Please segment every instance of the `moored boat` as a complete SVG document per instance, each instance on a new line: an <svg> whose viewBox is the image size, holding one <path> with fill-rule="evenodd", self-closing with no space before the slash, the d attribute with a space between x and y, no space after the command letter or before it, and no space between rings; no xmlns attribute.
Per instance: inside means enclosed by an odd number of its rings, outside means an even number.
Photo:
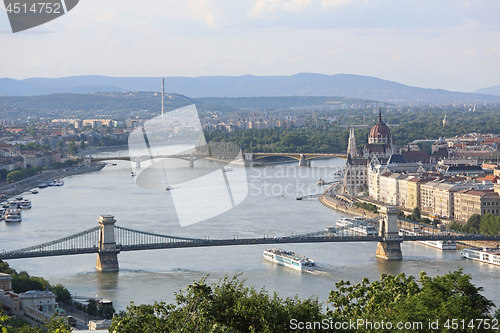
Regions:
<svg viewBox="0 0 500 333"><path fill-rule="evenodd" d="M41 189L42 188L44 188L48 187L48 184L44 182L42 183L41 183L37 186Z"/></svg>
<svg viewBox="0 0 500 333"><path fill-rule="evenodd" d="M64 185L64 181L61 179L58 179L54 180L47 185L49 186L62 186Z"/></svg>
<svg viewBox="0 0 500 333"><path fill-rule="evenodd" d="M303 271L308 271L317 269L317 264L315 261L303 256L298 255L293 252L286 251L279 249L271 249L269 250L265 250L263 254L263 258L267 260L296 270Z"/></svg>
<svg viewBox="0 0 500 333"><path fill-rule="evenodd" d="M457 250L456 242L452 240L418 240L413 242L443 250ZM417 227L412 230L404 228L400 228L398 232L400 236L418 236L420 235L423 236L427 233L420 231Z"/></svg>
<svg viewBox="0 0 500 333"><path fill-rule="evenodd" d="M352 231L366 235L377 235L378 233L376 227L372 224L365 224L363 218L346 218L342 217L336 221L337 227Z"/></svg>
<svg viewBox="0 0 500 333"><path fill-rule="evenodd" d="M24 200L20 201L19 205L21 209L28 209L32 208L31 201L27 199L22 199Z"/></svg>
<svg viewBox="0 0 500 333"><path fill-rule="evenodd" d="M20 209L16 209L10 208L6 210L4 217L5 222L10 222L8 223L15 222L20 222L22 221L22 217Z"/></svg>
<svg viewBox="0 0 500 333"><path fill-rule="evenodd" d="M484 247L486 248L466 248L461 250L460 255L465 258L500 266L500 248L490 248Z"/></svg>

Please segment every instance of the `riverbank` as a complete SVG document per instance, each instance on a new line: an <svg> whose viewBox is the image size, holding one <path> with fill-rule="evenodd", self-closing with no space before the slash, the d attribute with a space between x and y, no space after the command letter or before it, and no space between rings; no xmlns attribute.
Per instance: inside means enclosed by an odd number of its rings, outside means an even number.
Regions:
<svg viewBox="0 0 500 333"><path fill-rule="evenodd" d="M72 175L81 174L100 170L106 165L103 163L95 163L88 166L69 167L64 169L48 170L42 172L38 174L13 183L5 185L0 187L0 198L3 200L9 198L38 187L40 183L48 183L56 179L66 177Z"/></svg>
<svg viewBox="0 0 500 333"><path fill-rule="evenodd" d="M332 209L351 215L373 218L377 217L380 215L371 211L353 206L348 202L343 202L342 200L336 199L326 195L321 195L318 200L325 206Z"/></svg>

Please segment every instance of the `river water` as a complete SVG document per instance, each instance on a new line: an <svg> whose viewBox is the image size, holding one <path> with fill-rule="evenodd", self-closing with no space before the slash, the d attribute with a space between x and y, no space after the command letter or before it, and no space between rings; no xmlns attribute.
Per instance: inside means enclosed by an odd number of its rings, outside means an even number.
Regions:
<svg viewBox="0 0 500 333"><path fill-rule="evenodd" d="M338 280L349 280L354 284L367 277L372 281L378 279L381 273L414 275L418 277L419 272L425 271L431 276L440 275L463 267L465 273L472 275L473 284L484 287L483 295L500 306L500 292L496 286L500 275L500 267L475 262L461 258L458 251L445 252L410 242L402 244L403 261L389 262L375 257L377 243L360 242L356 243L290 244L280 247L316 260L320 264L317 272L300 272L262 260L262 251L270 246L263 245L155 250L122 253L118 255L120 271L116 273L98 273L95 269L96 254L9 260L9 264L18 271L25 270L31 275L42 276L54 284L60 283L66 286L74 296L103 297L113 300L116 309L123 310L132 300L137 304L159 301L174 302L174 294L196 280L207 276L209 282L237 274L258 289L263 287L271 293L277 291L280 296L318 297L323 303ZM173 191L144 189L136 185L128 162L118 161L116 166L109 165L97 172L67 177L64 186L42 189L38 195L26 194L33 204L33 209L23 211L23 222L15 224L0 223L0 250L12 250L54 240L97 226L97 217L102 214L114 215L118 226L159 234L197 238L227 238L272 237L321 231L343 215L325 207L315 199L296 201L297 196L320 193L322 188L315 185L320 176L328 181L334 180L334 173L346 163L340 159L314 160L311 168L298 168L297 163L251 168L246 168L249 192L244 201L231 210L202 222L181 227L172 200ZM175 167L186 173L204 173L222 165L215 162L197 161L193 170L189 169L186 161L177 161ZM192 202L193 211L197 209L197 202Z"/></svg>

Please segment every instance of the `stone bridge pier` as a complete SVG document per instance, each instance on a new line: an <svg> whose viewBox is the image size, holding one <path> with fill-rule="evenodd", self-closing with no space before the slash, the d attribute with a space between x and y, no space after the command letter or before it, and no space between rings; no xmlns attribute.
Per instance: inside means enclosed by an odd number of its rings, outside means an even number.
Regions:
<svg viewBox="0 0 500 333"><path fill-rule="evenodd" d="M116 245L116 242L114 236L114 226L116 222L113 215L100 215L98 219L99 227L99 247L97 257L96 266L96 270L102 272L113 272L119 270L118 260L117 256L119 252L119 250Z"/></svg>
<svg viewBox="0 0 500 333"><path fill-rule="evenodd" d="M384 206L380 208L382 219L380 222L379 234L384 240L378 243L376 254L377 257L389 260L402 260L401 242L398 231L398 227L397 216L398 210L393 206Z"/></svg>
<svg viewBox="0 0 500 333"><path fill-rule="evenodd" d="M194 168L194 157L192 153L190 153L189 156L189 168Z"/></svg>
<svg viewBox="0 0 500 333"><path fill-rule="evenodd" d="M309 167L311 166L311 162L310 160L306 160L304 154L300 154L299 165L299 167Z"/></svg>

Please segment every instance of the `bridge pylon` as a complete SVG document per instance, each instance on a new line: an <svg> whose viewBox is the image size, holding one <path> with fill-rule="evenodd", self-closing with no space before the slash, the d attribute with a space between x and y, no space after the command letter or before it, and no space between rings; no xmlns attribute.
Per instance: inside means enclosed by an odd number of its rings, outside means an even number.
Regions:
<svg viewBox="0 0 500 333"><path fill-rule="evenodd" d="M194 158L193 153L190 153L189 156L189 168L194 168Z"/></svg>
<svg viewBox="0 0 500 333"><path fill-rule="evenodd" d="M397 215L398 211L395 206L384 206L380 208L382 219L380 222L379 231L379 236L383 237L384 241L378 242L376 253L377 257L389 260L402 260L401 241L399 236L398 229Z"/></svg>
<svg viewBox="0 0 500 333"><path fill-rule="evenodd" d="M97 257L96 266L96 270L103 272L114 272L119 270L118 260L117 256L119 252L119 250L116 245L114 234L114 230L116 221L112 215L100 215L98 219L99 225L99 241L98 243L99 247Z"/></svg>
<svg viewBox="0 0 500 333"><path fill-rule="evenodd" d="M303 155L305 154L300 154L299 165L299 167L310 167L311 165L311 164L310 160L306 160L305 156Z"/></svg>
<svg viewBox="0 0 500 333"><path fill-rule="evenodd" d="M244 153L244 160L245 166L253 166L254 161L253 158L253 153Z"/></svg>

